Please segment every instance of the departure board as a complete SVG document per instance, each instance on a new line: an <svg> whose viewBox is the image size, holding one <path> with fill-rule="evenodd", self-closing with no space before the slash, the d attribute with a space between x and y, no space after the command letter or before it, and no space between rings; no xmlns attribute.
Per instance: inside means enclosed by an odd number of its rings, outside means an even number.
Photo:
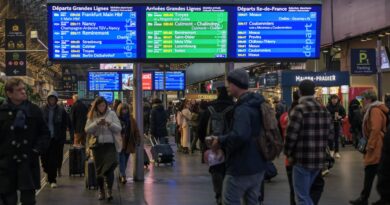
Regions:
<svg viewBox="0 0 390 205"><path fill-rule="evenodd" d="M112 104L114 100L114 93L112 92L99 92L99 96L104 97L110 105L111 104Z"/></svg>
<svg viewBox="0 0 390 205"><path fill-rule="evenodd" d="M98 59L132 59L137 58L137 13L133 7L127 6L82 5L50 5L48 8L49 22L49 55L51 59L58 60L75 60Z"/></svg>
<svg viewBox="0 0 390 205"><path fill-rule="evenodd" d="M157 71L155 72L154 73L154 90L164 90L164 72Z"/></svg>
<svg viewBox="0 0 390 205"><path fill-rule="evenodd" d="M173 91L180 91L185 89L185 83L186 85L185 78L185 72L175 71L173 72L166 72L166 76L165 74L166 80L166 90Z"/></svg>
<svg viewBox="0 0 390 205"><path fill-rule="evenodd" d="M183 59L190 58L195 59L203 58L207 59L220 58L227 58L228 50L228 12L221 7L207 6L146 6L146 58L149 59Z"/></svg>
<svg viewBox="0 0 390 205"><path fill-rule="evenodd" d="M248 59L249 58L318 58L319 54L321 11L321 6L306 6L300 5L292 6L240 6L236 7L237 24L236 27L236 58Z"/></svg>
<svg viewBox="0 0 390 205"><path fill-rule="evenodd" d="M121 89L121 85L120 73L118 72L88 72L88 87L89 91L120 91Z"/></svg>

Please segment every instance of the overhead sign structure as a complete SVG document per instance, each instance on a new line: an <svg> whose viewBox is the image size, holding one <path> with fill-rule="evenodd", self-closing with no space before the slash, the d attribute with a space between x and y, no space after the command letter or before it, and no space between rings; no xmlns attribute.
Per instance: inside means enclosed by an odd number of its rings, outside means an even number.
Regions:
<svg viewBox="0 0 390 205"><path fill-rule="evenodd" d="M227 58L228 24L228 12L224 9L220 7L209 7L195 6L191 7L179 6L174 7L168 6L164 7L156 6L148 6L146 9L146 39L147 41L146 58L168 59L183 58Z"/></svg>
<svg viewBox="0 0 390 205"><path fill-rule="evenodd" d="M137 13L132 6L107 6L101 5L97 6L79 5L52 5L48 7L49 30L49 57L54 60L69 59L77 60L96 59L132 59L137 58Z"/></svg>
<svg viewBox="0 0 390 205"><path fill-rule="evenodd" d="M351 73L354 74L358 74L369 75L374 74L377 72L376 61L376 49L351 49Z"/></svg>
<svg viewBox="0 0 390 205"><path fill-rule="evenodd" d="M25 23L24 19L6 19L5 24L5 46L6 54L5 58L6 70L6 76L26 76L26 52L25 54L26 46L26 30Z"/></svg>
<svg viewBox="0 0 390 205"><path fill-rule="evenodd" d="M307 4L309 5L318 4L322 4L322 0L212 0L214 1L206 0L192 0L191 3L196 5L197 4L209 4L213 5L218 4L230 5L245 4L251 5L264 4L271 4L269 5L278 4L292 4L290 5L298 4L303 5ZM147 4L151 4L150 0L109 0L104 3L109 3L121 5L122 4L140 4L142 5ZM48 0L47 3L66 3L93 4L100 3L100 0ZM188 4L188 0L159 0L152 3L158 5L161 4Z"/></svg>
<svg viewBox="0 0 390 205"><path fill-rule="evenodd" d="M219 4L211 3L202 5L194 4L169 4L157 3L145 5L141 5L131 2L127 4L122 2L117 4L104 3L84 4L65 3L61 4L48 4L49 46L49 58L53 61L65 61L72 62L76 61L121 62L217 62L258 60L267 59L308 59L319 58L321 18L321 5L300 5L230 4Z"/></svg>

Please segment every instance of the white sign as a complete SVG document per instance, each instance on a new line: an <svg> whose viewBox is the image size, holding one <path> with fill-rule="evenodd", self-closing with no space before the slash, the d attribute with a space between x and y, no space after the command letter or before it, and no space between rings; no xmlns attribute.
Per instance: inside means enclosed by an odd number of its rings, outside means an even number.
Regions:
<svg viewBox="0 0 390 205"><path fill-rule="evenodd" d="M383 46L381 48L381 53L380 51L381 57L381 69L390 69L389 56L390 54L388 48L387 48Z"/></svg>
<svg viewBox="0 0 390 205"><path fill-rule="evenodd" d="M117 63L115 64L100 64L100 70L132 70L133 68L133 64L131 63L125 64L127 63L119 64L121 63Z"/></svg>
<svg viewBox="0 0 390 205"><path fill-rule="evenodd" d="M302 76L298 75L295 77L295 81L297 82L301 82L305 80L310 80L314 82L329 82L336 81L336 75L322 76Z"/></svg>

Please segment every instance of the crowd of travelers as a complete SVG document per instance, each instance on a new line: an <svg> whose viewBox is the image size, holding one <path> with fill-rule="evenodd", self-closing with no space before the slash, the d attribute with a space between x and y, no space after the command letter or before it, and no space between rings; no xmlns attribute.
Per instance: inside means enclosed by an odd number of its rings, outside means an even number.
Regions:
<svg viewBox="0 0 390 205"><path fill-rule="evenodd" d="M340 143L343 137L342 130L342 122L347 116L351 125L352 145L364 155L364 178L362 191L359 197L349 202L353 205L367 205L374 182L375 177L378 177L377 190L381 198L373 205L390 205L390 141L389 120L390 96L386 96L385 103L378 101L378 97L374 91L368 90L361 94L362 100L351 99L347 113L338 95L330 96L328 105L324 105L321 99L315 97L315 83L307 79L300 83L298 90L293 93L293 101L290 107L277 97L271 102L259 94L249 91L249 76L245 70L234 70L227 75L227 86L222 85L217 87L217 99L209 102L203 101L183 100L177 103L169 102L166 108L163 101L157 98L152 100L144 99L144 133L140 132L138 125L132 114L132 105L116 99L111 106L104 97L97 97L89 107L83 103L76 94L72 97L74 102L68 113L60 104L57 92L52 91L48 94L46 104L40 108L28 100L23 81L17 78L10 78L5 85L6 99L0 106L0 204L15 205L19 202L23 205L36 205L35 192L41 188L40 165L46 174L50 187L54 189L58 187L57 178L62 176L63 153L68 130L73 140L71 145L75 148L86 148L87 155L92 159L95 167L99 200L114 200L112 191L115 178L115 169L119 170L119 183L127 184L126 170L130 156L135 153L141 141L141 137L150 136L160 144L168 144L168 136L174 136L178 152L185 154L201 153L200 163L208 164L217 205L263 204L264 198L264 182L275 176L276 168L271 161L283 154L290 191L290 205L318 205L326 182L325 178L337 158L341 158Z"/></svg>

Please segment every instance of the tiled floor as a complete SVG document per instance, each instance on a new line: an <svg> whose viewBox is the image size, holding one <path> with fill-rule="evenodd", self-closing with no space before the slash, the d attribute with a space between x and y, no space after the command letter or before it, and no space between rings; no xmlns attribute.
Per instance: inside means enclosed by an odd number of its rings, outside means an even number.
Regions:
<svg viewBox="0 0 390 205"><path fill-rule="evenodd" d="M151 167L145 174L145 183L139 183L130 182L125 185L114 185L115 199L109 204L160 205L214 205L213 190L207 166L200 164L200 154L189 155L177 154L176 159L175 167ZM320 205L347 205L349 200L358 196L361 190L363 181L363 175L362 156L351 148L346 148L342 153L342 158L337 163L332 171L326 178L326 185ZM85 190L83 178L65 176L59 179L59 189L51 189L47 186L40 192L37 198L39 204L75 205L78 204L86 205L93 204L107 204L107 202L99 202L96 198L96 191L91 191ZM276 162L279 171L279 175L266 185L265 205L289 205L289 192L287 179L283 165L283 160L281 159ZM379 198L374 189L371 202ZM67 166L64 166L63 173L67 173Z"/></svg>

